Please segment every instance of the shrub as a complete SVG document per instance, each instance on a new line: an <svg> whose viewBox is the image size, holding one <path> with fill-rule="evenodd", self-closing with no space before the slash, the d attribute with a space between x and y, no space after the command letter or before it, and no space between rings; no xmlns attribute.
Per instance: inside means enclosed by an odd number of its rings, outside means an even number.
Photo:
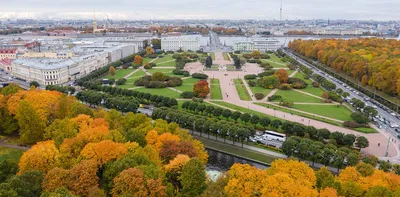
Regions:
<svg viewBox="0 0 400 197"><path fill-rule="evenodd" d="M282 101L278 104L282 106L291 108L293 106L293 102L286 101Z"/></svg>
<svg viewBox="0 0 400 197"><path fill-rule="evenodd" d="M287 67L291 70L296 70L297 66L293 64L288 64Z"/></svg>
<svg viewBox="0 0 400 197"><path fill-rule="evenodd" d="M125 64L121 67L124 69L128 69L129 68L129 64Z"/></svg>
<svg viewBox="0 0 400 197"><path fill-rule="evenodd" d="M125 78L121 78L117 80L116 85L124 85L126 83L126 79Z"/></svg>
<svg viewBox="0 0 400 197"><path fill-rule="evenodd" d="M280 84L278 88L281 90L291 90L292 88L293 87L289 84L285 83L281 84Z"/></svg>
<svg viewBox="0 0 400 197"><path fill-rule="evenodd" d="M350 128L355 128L364 127L368 127L367 125L356 123L358 122L350 121L345 121L343 124L343 126Z"/></svg>
<svg viewBox="0 0 400 197"><path fill-rule="evenodd" d="M208 75L200 73L196 73L192 74L192 77L198 79L207 79L208 77Z"/></svg>
<svg viewBox="0 0 400 197"><path fill-rule="evenodd" d="M183 74L183 76L188 77L190 76L190 73L188 71L184 71Z"/></svg>
<svg viewBox="0 0 400 197"><path fill-rule="evenodd" d="M180 69L175 69L171 72L173 72L173 74L178 75L183 75L184 71Z"/></svg>
<svg viewBox="0 0 400 197"><path fill-rule="evenodd" d="M369 122L370 121L368 117L363 114L362 114L358 112L355 112L351 114L351 118L356 122L360 124L365 124Z"/></svg>
<svg viewBox="0 0 400 197"><path fill-rule="evenodd" d="M288 78L288 79L287 83L291 84L294 89L303 89L307 87L308 85L304 80L296 78Z"/></svg>
<svg viewBox="0 0 400 197"><path fill-rule="evenodd" d="M192 92L182 92L180 96L182 98L188 99L192 99L194 97L194 93Z"/></svg>
<svg viewBox="0 0 400 197"><path fill-rule="evenodd" d="M279 95L273 95L270 97L268 97L268 101L280 100L282 97Z"/></svg>
<svg viewBox="0 0 400 197"><path fill-rule="evenodd" d="M260 67L264 68L265 70L269 70L273 69L273 67L270 63L264 62L263 61L260 65Z"/></svg>
<svg viewBox="0 0 400 197"><path fill-rule="evenodd" d="M270 56L266 54L261 54L260 58L261 56L261 59L270 59Z"/></svg>
<svg viewBox="0 0 400 197"><path fill-rule="evenodd" d="M146 69L151 69L153 67L147 62L144 67Z"/></svg>
<svg viewBox="0 0 400 197"><path fill-rule="evenodd" d="M174 51L166 51L167 54L174 54Z"/></svg>
<svg viewBox="0 0 400 197"><path fill-rule="evenodd" d="M319 83L314 81L313 83L312 81L312 86L318 88L320 87L320 84Z"/></svg>
<svg viewBox="0 0 400 197"><path fill-rule="evenodd" d="M152 67L156 67L156 63L150 63L151 68Z"/></svg>
<svg viewBox="0 0 400 197"><path fill-rule="evenodd" d="M251 59L253 57L249 54L243 54L242 57L246 59Z"/></svg>
<svg viewBox="0 0 400 197"><path fill-rule="evenodd" d="M256 82L251 80L249 82L248 80L248 85L251 87L255 87L256 86Z"/></svg>
<svg viewBox="0 0 400 197"><path fill-rule="evenodd" d="M174 54L172 57L172 58L177 59L182 59L182 55L180 54Z"/></svg>
<svg viewBox="0 0 400 197"><path fill-rule="evenodd" d="M135 69L139 68L140 66L140 65L132 63L132 68Z"/></svg>
<svg viewBox="0 0 400 197"><path fill-rule="evenodd" d="M255 93L255 97L258 101L259 100L263 99L265 95L261 93Z"/></svg>
<svg viewBox="0 0 400 197"><path fill-rule="evenodd" d="M238 51L234 51L235 54L240 54L242 52Z"/></svg>
<svg viewBox="0 0 400 197"><path fill-rule="evenodd" d="M276 75L273 75L269 76L265 76L257 81L257 84L261 87L268 89L273 89L279 86L280 82L279 83L279 79Z"/></svg>
<svg viewBox="0 0 400 197"><path fill-rule="evenodd" d="M249 75L245 75L244 78L244 79L249 80L256 79L257 77L257 75L253 74L247 74Z"/></svg>
<svg viewBox="0 0 400 197"><path fill-rule="evenodd" d="M275 74L275 71L273 70L268 70L270 71L266 71L258 74L258 77L270 76Z"/></svg>
<svg viewBox="0 0 400 197"><path fill-rule="evenodd" d="M323 102L326 103L332 103L332 100L328 99L324 99Z"/></svg>

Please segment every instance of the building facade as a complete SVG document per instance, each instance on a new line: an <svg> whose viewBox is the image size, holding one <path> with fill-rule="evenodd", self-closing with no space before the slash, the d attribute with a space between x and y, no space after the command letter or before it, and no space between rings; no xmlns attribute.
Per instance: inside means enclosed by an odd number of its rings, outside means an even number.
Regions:
<svg viewBox="0 0 400 197"><path fill-rule="evenodd" d="M197 36L179 36L177 37L167 37L161 38L161 49L165 51L175 51L182 50L186 51L188 50L195 51L200 50L200 38Z"/></svg>
<svg viewBox="0 0 400 197"><path fill-rule="evenodd" d="M258 39L254 39L247 41L243 41L235 42L233 45L233 50L238 51L250 51L257 50L262 52L269 51L275 51L279 49L280 47L280 41L279 41L275 39L268 39L256 38Z"/></svg>
<svg viewBox="0 0 400 197"><path fill-rule="evenodd" d="M28 82L35 81L42 85L56 85L65 83L77 79L86 75L95 70L105 66L112 62L116 61L138 52L137 50L137 46L129 45L122 45L101 50L97 48L96 52L76 57L66 59L60 58L61 59L53 58L41 58L17 59L12 62L11 67L11 74L15 77L25 80Z"/></svg>
<svg viewBox="0 0 400 197"><path fill-rule="evenodd" d="M7 58L10 59L15 59L17 54L17 49L13 48L9 49L0 49L0 60L3 59Z"/></svg>

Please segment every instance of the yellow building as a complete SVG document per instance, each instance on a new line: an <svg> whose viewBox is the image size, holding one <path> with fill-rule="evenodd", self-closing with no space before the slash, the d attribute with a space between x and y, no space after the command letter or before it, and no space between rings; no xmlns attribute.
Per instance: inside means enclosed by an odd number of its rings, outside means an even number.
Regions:
<svg viewBox="0 0 400 197"><path fill-rule="evenodd" d="M23 58L47 58L62 59L66 59L74 57L74 54L71 52L64 52L66 53L61 52L55 53L57 52L29 52L24 54L18 57Z"/></svg>

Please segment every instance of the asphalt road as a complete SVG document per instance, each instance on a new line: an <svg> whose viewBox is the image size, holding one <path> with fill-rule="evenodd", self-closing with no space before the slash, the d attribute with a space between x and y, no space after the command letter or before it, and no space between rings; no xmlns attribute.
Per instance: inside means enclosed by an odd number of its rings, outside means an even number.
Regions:
<svg viewBox="0 0 400 197"><path fill-rule="evenodd" d="M302 59L290 52L291 51L283 50L287 53L286 54L295 59L302 64L307 67L313 70L313 73L315 73L325 77L328 80L335 84L337 88L341 88L342 89L350 94L349 98L356 98L364 102L369 106L376 106L376 105L370 102L373 98L371 98L370 97L370 101L369 101L365 101L364 98L369 97L358 91L353 89L342 82L339 80L320 70ZM388 122L388 123L383 122L379 121L378 120L377 125L382 125L382 130L383 128L386 132L390 132L393 136L397 136L400 134L399 133L395 131L395 128L391 128L389 124L395 123L400 126L400 120L398 119L394 116L384 109L377 106L376 111L377 110L378 111L378 115L385 118ZM344 85L348 86L346 88Z"/></svg>

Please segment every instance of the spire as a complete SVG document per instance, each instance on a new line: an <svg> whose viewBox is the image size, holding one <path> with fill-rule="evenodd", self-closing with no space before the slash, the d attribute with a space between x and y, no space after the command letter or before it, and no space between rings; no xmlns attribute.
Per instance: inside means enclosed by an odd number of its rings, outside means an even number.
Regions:
<svg viewBox="0 0 400 197"><path fill-rule="evenodd" d="M94 15L93 26L93 32L94 34L97 29L97 25L95 16L95 12L94 11Z"/></svg>

